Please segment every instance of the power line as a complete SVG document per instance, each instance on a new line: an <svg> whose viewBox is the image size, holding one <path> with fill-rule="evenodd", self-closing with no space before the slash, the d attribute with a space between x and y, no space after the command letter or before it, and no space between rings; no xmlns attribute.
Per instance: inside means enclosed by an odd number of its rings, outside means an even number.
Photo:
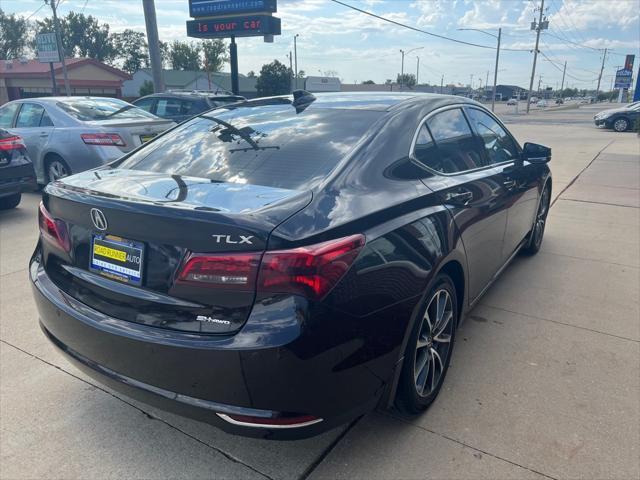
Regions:
<svg viewBox="0 0 640 480"><path fill-rule="evenodd" d="M439 38L457 43L486 49L496 50L496 47L468 42L445 36L437 34L411 26L367 11L343 2L339 0L330 0L333 2L358 12L389 23L421 33L438 38ZM518 51L529 51L531 50L502 48L501 50Z"/></svg>
<svg viewBox="0 0 640 480"><path fill-rule="evenodd" d="M28 20L39 12L46 4L44 2L40 7L36 9L33 13L28 16L25 20L26 21Z"/></svg>
<svg viewBox="0 0 640 480"><path fill-rule="evenodd" d="M88 2L88 0L85 0L84 4L81 11L81 14L83 14Z"/></svg>
<svg viewBox="0 0 640 480"><path fill-rule="evenodd" d="M558 70L561 72L563 71L563 67L557 64L542 51L538 52L550 63ZM584 79L576 77L567 72L566 76L580 82L587 83L593 82L597 80L597 78L591 79Z"/></svg>

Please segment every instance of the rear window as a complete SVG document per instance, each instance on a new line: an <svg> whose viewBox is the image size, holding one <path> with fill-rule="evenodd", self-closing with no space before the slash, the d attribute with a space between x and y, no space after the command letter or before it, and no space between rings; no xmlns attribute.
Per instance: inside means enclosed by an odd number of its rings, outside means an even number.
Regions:
<svg viewBox="0 0 640 480"><path fill-rule="evenodd" d="M350 152L369 127L382 113L371 111L310 108L299 113L289 104L278 104L217 110L189 121L125 158L118 166L119 168L150 171L177 175L207 178L213 181L251 184L290 189L302 189L327 175L346 154Z"/></svg>
<svg viewBox="0 0 640 480"><path fill-rule="evenodd" d="M76 98L58 102L57 106L70 115L79 120L84 121L112 120L127 119L137 119L156 118L154 115L140 108L126 102L115 99Z"/></svg>

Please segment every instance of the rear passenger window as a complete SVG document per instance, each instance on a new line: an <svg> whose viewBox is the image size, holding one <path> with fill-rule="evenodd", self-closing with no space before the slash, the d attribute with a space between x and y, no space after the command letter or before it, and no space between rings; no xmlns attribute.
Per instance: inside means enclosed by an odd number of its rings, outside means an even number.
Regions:
<svg viewBox="0 0 640 480"><path fill-rule="evenodd" d="M420 128L416 142L414 153L414 157L424 165L434 170L441 171L437 153L436 151L435 144L431 135L425 124L423 124Z"/></svg>
<svg viewBox="0 0 640 480"><path fill-rule="evenodd" d="M477 132L481 139L491 165L516 159L519 155L518 149L514 141L504 129L500 126L496 120L486 113L471 107L468 111L470 120L475 127Z"/></svg>
<svg viewBox="0 0 640 480"><path fill-rule="evenodd" d="M427 121L427 125L431 133L436 145L435 155L431 158L427 164L430 168L443 173L457 173L486 166L476 140L462 111L457 108L436 114Z"/></svg>
<svg viewBox="0 0 640 480"><path fill-rule="evenodd" d="M15 126L16 128L20 128L39 127L42 116L44 112L44 108L39 105L31 103L23 103L17 118Z"/></svg>

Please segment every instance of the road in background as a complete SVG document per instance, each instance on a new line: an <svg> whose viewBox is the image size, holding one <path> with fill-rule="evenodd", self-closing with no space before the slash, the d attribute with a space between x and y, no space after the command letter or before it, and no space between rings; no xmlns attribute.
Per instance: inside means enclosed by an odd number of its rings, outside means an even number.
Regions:
<svg viewBox="0 0 640 480"><path fill-rule="evenodd" d="M554 200L541 253L532 258L517 258L461 326L449 374L439 398L425 415L408 419L391 412L373 412L348 429L344 426L316 438L294 442L270 442L227 435L213 427L150 408L106 389L71 367L41 334L27 276L27 262L37 239L37 194L26 195L19 209L0 213L0 478L304 478L603 478L639 478L640 381L638 375L640 352L639 298L640 286L640 153L637 135L595 129L591 119L604 106L588 106L573 110L535 111L528 116L499 113L519 140L546 144L553 148Z"/></svg>

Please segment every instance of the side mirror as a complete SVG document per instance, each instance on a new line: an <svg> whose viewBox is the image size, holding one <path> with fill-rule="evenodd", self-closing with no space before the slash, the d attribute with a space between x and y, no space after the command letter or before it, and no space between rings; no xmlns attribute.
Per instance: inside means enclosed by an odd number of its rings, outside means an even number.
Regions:
<svg viewBox="0 0 640 480"><path fill-rule="evenodd" d="M538 144L528 142L524 144L523 149L522 156L524 158L522 159L534 164L539 164L548 163L551 159L551 148Z"/></svg>

